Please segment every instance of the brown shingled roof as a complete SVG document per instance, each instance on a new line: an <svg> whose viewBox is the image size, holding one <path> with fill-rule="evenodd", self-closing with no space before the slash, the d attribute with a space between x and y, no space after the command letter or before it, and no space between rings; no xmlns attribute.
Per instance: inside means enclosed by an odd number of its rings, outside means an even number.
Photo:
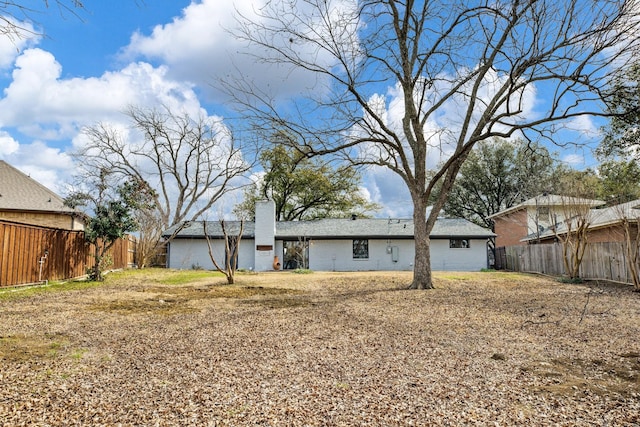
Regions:
<svg viewBox="0 0 640 427"><path fill-rule="evenodd" d="M25 174L4 161L0 160L0 210L33 211L67 213L71 214L78 213L73 209L64 205L63 199L55 193Z"/></svg>

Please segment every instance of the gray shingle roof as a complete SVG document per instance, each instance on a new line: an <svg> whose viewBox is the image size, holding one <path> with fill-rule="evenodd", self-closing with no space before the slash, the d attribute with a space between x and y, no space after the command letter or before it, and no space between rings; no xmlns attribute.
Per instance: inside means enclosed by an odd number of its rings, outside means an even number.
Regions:
<svg viewBox="0 0 640 427"><path fill-rule="evenodd" d="M590 230L607 227L621 222L623 218L634 219L640 217L640 199L601 209L591 209L588 213L588 221ZM540 238L545 239L553 237L557 234L562 234L566 233L568 229L566 221L558 224L556 231L550 228L546 228L538 235L537 233L531 234L520 240L524 242L534 240ZM575 218L571 220L575 223Z"/></svg>
<svg viewBox="0 0 640 427"><path fill-rule="evenodd" d="M204 221L190 221L184 226L181 224L171 227L163 233L163 236L167 237L172 235L178 227L183 226L176 235L185 238L204 238ZM207 231L210 236L219 237L223 236L222 226L219 221L206 221ZM225 221L225 227L229 235L237 235L240 228L240 221ZM253 238L255 232L255 226L254 222L246 222L244 226L243 237Z"/></svg>
<svg viewBox="0 0 640 427"><path fill-rule="evenodd" d="M605 205L605 201L598 200L565 196L549 194L542 194L527 200L504 210L488 216L490 219L502 216L506 214L530 207L546 206L549 207L574 206L579 206L586 205L592 208L598 206Z"/></svg>
<svg viewBox="0 0 640 427"><path fill-rule="evenodd" d="M358 237L373 238L380 238L409 239L413 238L414 228L412 219L323 219L311 221L289 221L276 223L276 239L295 239L302 237L317 239L352 238ZM438 219L431 233L431 238L447 238L451 237L484 238L495 236L495 234L464 219ZM186 238L200 238L205 237L201 220L188 223L176 236ZM218 221L211 221L207 223L208 235L218 237L222 236L221 226ZM246 222L243 236L247 238L254 238L255 228L253 222ZM229 221L225 223L231 235L239 229L239 221ZM164 236L170 236L176 227L173 227L163 233Z"/></svg>
<svg viewBox="0 0 640 427"><path fill-rule="evenodd" d="M48 212L67 213L72 214L77 212L73 209L65 206L62 198L46 187L10 165L4 161L0 160L0 210L37 211Z"/></svg>

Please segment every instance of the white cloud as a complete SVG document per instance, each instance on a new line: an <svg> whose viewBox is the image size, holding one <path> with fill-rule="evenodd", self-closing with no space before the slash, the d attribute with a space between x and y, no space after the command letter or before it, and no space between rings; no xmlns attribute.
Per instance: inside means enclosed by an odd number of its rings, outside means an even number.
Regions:
<svg viewBox="0 0 640 427"><path fill-rule="evenodd" d="M322 85L316 74L258 59L268 54L264 47L250 46L232 33L237 30L238 13L254 22L263 22L256 11L265 7L266 1L246 0L226 1L204 0L197 3L193 2L183 10L182 15L173 19L171 23L156 26L148 36L137 31L131 38L130 44L122 50L121 57L126 60L134 60L139 57L160 61L169 67L171 77L192 82L200 87L211 96L217 96L214 87L219 79L230 80L240 76L266 92L279 95L288 95L311 91L317 93ZM330 67L334 61L327 53L307 44L298 45L294 41L290 48L302 57L310 57ZM333 14L339 11L347 13L356 3L352 0L339 0L331 4ZM321 33L321 23L310 21L304 24ZM283 13L295 14L306 19L305 10L295 12L283 9ZM288 36L284 36L283 43L290 43ZM302 2L296 6L302 9L306 7ZM308 14L310 20L319 19ZM287 2L282 8L291 7ZM274 2L269 7L278 7Z"/></svg>
<svg viewBox="0 0 640 427"><path fill-rule="evenodd" d="M363 173L362 185L363 189L369 200L382 205L382 209L374 214L377 217L408 218L412 218L413 208L411 198L406 185L399 176L387 168L379 167L371 167Z"/></svg>
<svg viewBox="0 0 640 427"><path fill-rule="evenodd" d="M86 78L62 78L62 67L51 53L37 48L30 48L16 57L12 83L4 89L4 95L0 100L0 158L28 173L35 179L58 193L64 193L65 184L72 181L72 173L75 169L72 158L64 151L82 146L87 138L79 132L85 126L103 121L128 132L128 119L123 113L129 106L152 107L164 105L176 112L185 112L193 116L206 115L191 84L177 81L167 77L167 67L162 66L156 67L144 62L132 63L119 70L106 72L102 76ZM16 129L20 131L22 142L11 135Z"/></svg>
<svg viewBox="0 0 640 427"><path fill-rule="evenodd" d="M569 130L580 133L583 136L590 139L602 137L602 134L599 128L594 122L594 118L586 115L576 117L566 123L565 127Z"/></svg>
<svg viewBox="0 0 640 427"><path fill-rule="evenodd" d="M566 164L572 167L577 167L586 165L585 164L585 157L581 155L577 154L567 154L562 157L562 161Z"/></svg>
<svg viewBox="0 0 640 427"><path fill-rule="evenodd" d="M27 47L35 45L41 38L35 31L31 23L25 22L18 22L10 18L4 17L2 19L8 19L10 23L16 24L16 34L0 34L0 70L10 67L13 63L16 57ZM0 25L6 25L3 21Z"/></svg>
<svg viewBox="0 0 640 427"><path fill-rule="evenodd" d="M218 78L225 78L241 72L250 74L256 65L236 54L242 47L225 29L234 25L234 3L230 1L225 2L205 0L201 3L193 3L184 9L182 15L173 19L171 23L156 26L148 36L138 32L133 35L129 45L123 49L122 57L127 60L134 60L139 57L160 61L170 67L171 75L178 79L184 79L200 85L206 90ZM250 2L237 2L238 8L244 12L250 11Z"/></svg>
<svg viewBox="0 0 640 427"><path fill-rule="evenodd" d="M182 16L174 18L172 22L164 25L157 25L149 36L136 32L131 38L131 43L123 50L123 56L142 54L149 57L158 58L169 64L178 64L185 61L191 64L195 61L204 57L214 56L222 50L215 48L231 37L223 29L232 22L235 10L233 2L205 1L201 3L193 3L184 9ZM206 60L213 62L222 59L218 57Z"/></svg>
<svg viewBox="0 0 640 427"><path fill-rule="evenodd" d="M144 106L152 106L160 104L193 112L201 112L200 105L192 85L171 80L166 77L167 67L154 67L146 63L133 63L119 71L104 73L101 77L61 79L62 68L51 53L38 49L28 49L17 59L12 82L5 90L5 97L0 100L0 127L15 127L21 130L25 135L37 138L50 139L72 138L82 126L99 121L122 121L122 113L129 105Z"/></svg>
<svg viewBox="0 0 640 427"><path fill-rule="evenodd" d="M10 155L18 151L19 147L19 143L9 134L3 131L0 131L0 158Z"/></svg>
<svg viewBox="0 0 640 427"><path fill-rule="evenodd" d="M624 8L621 8L617 5L613 4L611 6L616 8L616 12L621 12L625 15L619 20L613 31L608 34L608 35L614 43L604 50L604 57L608 64L609 71L618 71L629 66L637 61L637 56L640 50L640 1L633 1L629 2L625 2Z"/></svg>
<svg viewBox="0 0 640 427"><path fill-rule="evenodd" d="M4 153L0 152L0 158L3 158L8 163L22 171L61 196L64 195L65 183L70 181L74 166L71 157L60 149L50 147L41 141L37 141L30 144L20 144L15 150L10 153Z"/></svg>

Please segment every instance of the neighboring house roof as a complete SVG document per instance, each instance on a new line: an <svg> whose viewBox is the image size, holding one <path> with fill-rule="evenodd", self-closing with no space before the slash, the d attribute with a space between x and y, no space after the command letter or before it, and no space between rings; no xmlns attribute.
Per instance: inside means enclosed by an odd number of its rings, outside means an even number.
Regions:
<svg viewBox="0 0 640 427"><path fill-rule="evenodd" d="M640 218L640 199L628 202L606 208L591 210L589 220L590 224L590 228L601 228L619 223L623 218L632 219Z"/></svg>
<svg viewBox="0 0 640 427"><path fill-rule="evenodd" d="M297 239L301 237L312 239L367 238L377 238L412 239L414 234L413 220L409 219L323 219L310 221L293 221L277 222L275 235L276 239ZM438 219L430 235L433 239L454 237L475 238L488 238L496 235L492 232L464 219ZM175 237L188 238L204 238L203 222L195 221L190 223L177 233ZM207 226L207 233L213 237L223 237L221 225L218 221L208 221ZM255 234L255 222L245 222L243 237L253 238ZM236 221L226 221L225 225L229 234L237 234L240 222ZM163 233L164 236L170 236L178 226L174 226Z"/></svg>
<svg viewBox="0 0 640 427"><path fill-rule="evenodd" d="M506 215L513 212L530 207L534 207L545 206L549 207L554 206L579 206L586 205L591 208L604 205L606 202L599 200L590 199L548 194L541 194L541 195L534 197L523 202L489 216L490 219Z"/></svg>
<svg viewBox="0 0 640 427"><path fill-rule="evenodd" d="M64 205L63 199L52 191L4 161L0 160L0 211L31 211L63 213L72 215L78 213L73 209Z"/></svg>
<svg viewBox="0 0 640 427"><path fill-rule="evenodd" d="M640 218L640 199L601 209L590 209L587 220L589 225L587 229L591 230L607 227L620 223L623 218L634 219ZM557 225L555 232L552 228L546 228L540 233L533 233L520 240L524 242L539 239L547 239L559 234L563 234L567 232L567 222L565 221Z"/></svg>

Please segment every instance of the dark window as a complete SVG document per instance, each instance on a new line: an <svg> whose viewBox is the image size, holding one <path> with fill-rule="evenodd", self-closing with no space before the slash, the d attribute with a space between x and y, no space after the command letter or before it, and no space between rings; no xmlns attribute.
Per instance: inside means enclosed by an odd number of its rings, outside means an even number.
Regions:
<svg viewBox="0 0 640 427"><path fill-rule="evenodd" d="M309 265L309 241L305 239L306 240L294 241L285 241L283 250L284 252L284 269L306 269Z"/></svg>
<svg viewBox="0 0 640 427"><path fill-rule="evenodd" d="M368 259L369 257L368 240L364 239L357 239L353 241L353 259Z"/></svg>
<svg viewBox="0 0 640 427"><path fill-rule="evenodd" d="M468 248L470 247L468 239L450 239L450 248Z"/></svg>

